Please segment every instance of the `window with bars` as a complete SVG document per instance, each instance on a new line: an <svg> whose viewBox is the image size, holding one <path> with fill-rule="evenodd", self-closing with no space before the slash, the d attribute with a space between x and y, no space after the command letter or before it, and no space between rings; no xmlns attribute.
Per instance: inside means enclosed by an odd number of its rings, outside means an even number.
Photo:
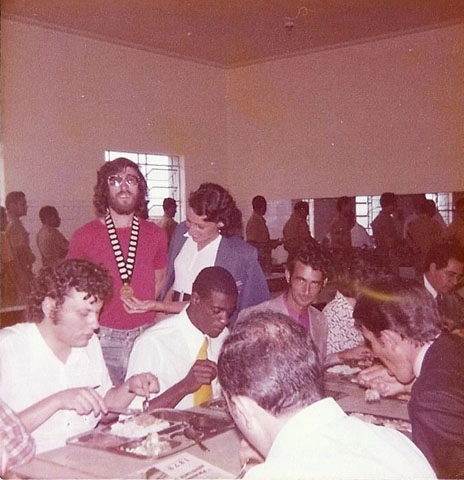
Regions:
<svg viewBox="0 0 464 480"><path fill-rule="evenodd" d="M181 157L173 155L165 155L131 152L105 151L105 161L110 161L120 157L124 157L136 162L146 179L148 187L148 202L149 218L154 220L159 218L164 214L162 206L164 198L171 197L177 201L177 207L176 220L179 221L184 218L185 198L185 186L183 165L183 161Z"/></svg>
<svg viewBox="0 0 464 480"><path fill-rule="evenodd" d="M356 203L356 212L357 222L365 228L372 235L371 223L381 210L379 194L374 196L359 196L355 197ZM436 193L426 193L426 198L434 201L439 212L448 226L451 221L453 210L453 193Z"/></svg>

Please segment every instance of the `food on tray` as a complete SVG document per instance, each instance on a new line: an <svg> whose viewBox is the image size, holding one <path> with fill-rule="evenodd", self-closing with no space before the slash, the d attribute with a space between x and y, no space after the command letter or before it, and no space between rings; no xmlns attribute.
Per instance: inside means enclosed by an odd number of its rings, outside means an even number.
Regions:
<svg viewBox="0 0 464 480"><path fill-rule="evenodd" d="M408 420L396 419L378 416L375 416L371 414L366 414L358 412L354 412L349 414L349 415L360 419L368 423L369 423L395 429L404 432L412 432L411 424Z"/></svg>
<svg viewBox="0 0 464 480"><path fill-rule="evenodd" d="M167 449L165 448L169 448L169 443L165 441L160 441L158 434L155 432L151 433L143 440L137 445L132 447L126 447L124 450L129 453L142 456L151 457L157 457Z"/></svg>
<svg viewBox="0 0 464 480"><path fill-rule="evenodd" d="M146 413L141 413L143 414L123 419L111 425L111 433L118 436L122 436L128 438L141 438L158 431L162 430L171 424L167 421L153 416L153 415Z"/></svg>
<svg viewBox="0 0 464 480"><path fill-rule="evenodd" d="M380 401L381 397L381 396L378 390L369 388L365 392L365 401L368 403L376 402Z"/></svg>
<svg viewBox="0 0 464 480"><path fill-rule="evenodd" d="M350 367L349 365L345 365L341 364L343 365L336 365L331 367L327 369L327 372L340 375L352 375L357 373L361 371L361 368L357 367Z"/></svg>

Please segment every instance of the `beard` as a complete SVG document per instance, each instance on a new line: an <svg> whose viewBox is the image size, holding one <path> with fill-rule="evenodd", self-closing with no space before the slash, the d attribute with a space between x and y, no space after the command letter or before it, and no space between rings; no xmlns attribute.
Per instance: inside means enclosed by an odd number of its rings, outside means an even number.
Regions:
<svg viewBox="0 0 464 480"><path fill-rule="evenodd" d="M135 207L137 202L137 198L135 195L131 195L131 198L122 200L117 196L110 196L108 199L108 206L115 212L120 215L128 215L134 213Z"/></svg>

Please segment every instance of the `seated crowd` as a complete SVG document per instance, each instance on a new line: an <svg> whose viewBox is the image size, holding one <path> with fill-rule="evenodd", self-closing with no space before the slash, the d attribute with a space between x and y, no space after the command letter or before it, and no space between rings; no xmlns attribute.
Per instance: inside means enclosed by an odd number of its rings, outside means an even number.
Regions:
<svg viewBox="0 0 464 480"><path fill-rule="evenodd" d="M392 248L396 233L375 248L347 248L354 223L349 202L340 200L331 235L338 249L318 244L304 226L307 206L299 202L286 226L287 239L271 240L262 217L267 210L264 196L254 202L253 230L262 232L254 246L240 238L241 214L229 192L218 184L205 183L188 198L187 221L176 225L169 242L162 228L146 220L146 182L137 165L125 158L106 163L98 172L94 203L99 218L77 230L69 244L62 238L61 260L50 260L41 249L45 267L32 276L32 253L22 246L29 283L27 321L0 330L0 469L2 473L35 455L65 445L68 438L116 418L114 412L129 406L150 411L157 408L189 408L222 395L243 438L240 459L259 463L247 472L246 478L464 478L464 337L464 299L456 292L464 277L464 252L458 243L441 240L414 256L415 280L400 278ZM347 416L333 398L324 396L324 369L337 364L368 359L378 364L359 373L359 382L386 397L408 391L412 441L401 433ZM260 263L269 264L270 251L282 243L290 254L284 270L286 290L271 298ZM56 237L60 218L53 206L41 211L41 238ZM383 198L384 213L374 229L386 234L395 202L391 194ZM415 226L430 224L421 202L408 230L412 239ZM17 194L16 225L18 239L23 233L19 219L27 209L24 198ZM334 293L323 309L318 300L330 285ZM296 231L303 240L295 245Z"/></svg>

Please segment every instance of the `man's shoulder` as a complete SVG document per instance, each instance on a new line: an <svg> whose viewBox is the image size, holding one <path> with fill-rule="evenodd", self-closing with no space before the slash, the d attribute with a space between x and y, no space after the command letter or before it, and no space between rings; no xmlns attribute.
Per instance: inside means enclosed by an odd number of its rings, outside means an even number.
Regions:
<svg viewBox="0 0 464 480"><path fill-rule="evenodd" d="M0 329L0 344L7 343L25 342L27 338L31 336L35 327L35 323L26 322L22 322L24 323L19 323L12 326Z"/></svg>
<svg viewBox="0 0 464 480"><path fill-rule="evenodd" d="M154 222L139 217L139 221L140 225L142 231L146 230L145 231L153 233L161 233L163 232L163 228Z"/></svg>
<svg viewBox="0 0 464 480"><path fill-rule="evenodd" d="M104 224L102 223L100 219L97 218L86 223L75 230L73 234L73 237L83 236L85 235L94 234L96 231L101 230L103 231Z"/></svg>
<svg viewBox="0 0 464 480"><path fill-rule="evenodd" d="M281 313L288 314L284 299L284 293L278 296L271 299L250 307L243 309L239 314L237 321L241 321L245 318L251 313L258 311L266 310L270 310Z"/></svg>

